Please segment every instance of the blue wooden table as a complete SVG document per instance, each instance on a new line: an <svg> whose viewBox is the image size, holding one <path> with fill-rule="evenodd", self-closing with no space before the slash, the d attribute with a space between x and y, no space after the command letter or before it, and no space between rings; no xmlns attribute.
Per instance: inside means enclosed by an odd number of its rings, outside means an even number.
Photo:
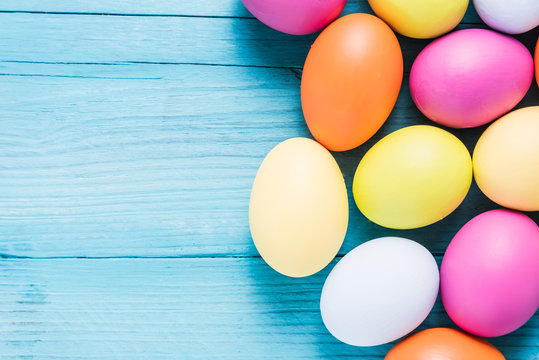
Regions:
<svg viewBox="0 0 539 360"><path fill-rule="evenodd" d="M0 256L0 359L318 359L343 358L382 359L391 345L360 349L337 342L324 328L319 313L319 296L324 279L336 261L319 274L303 279L286 278L271 270L259 257L249 235L247 208L251 185L258 167L267 152L278 143L293 136L310 136L301 113L299 91L302 64L315 36L294 37L271 30L252 17L238 0L114 1L1 0L0 13ZM351 213L348 233L339 257L366 240L387 235L405 236L423 243L439 260L452 236L470 217L497 206L483 196L474 184L462 206L442 222L409 232L385 229L368 222L355 207L350 191L354 170L365 151L383 136L403 126L429 123L412 104L406 80L412 61L427 42L398 37L404 52L405 80L393 114L375 137L356 150L334 154L343 172L349 191ZM524 327L510 335L490 340L510 359L536 360L539 356L539 315L535 315ZM453 325L438 302L422 328ZM483 128L452 131L472 149ZM459 28L485 27L470 8ZM520 106L539 105L539 91L535 82ZM350 0L345 12L371 12L364 0ZM538 30L516 37L532 50Z"/></svg>

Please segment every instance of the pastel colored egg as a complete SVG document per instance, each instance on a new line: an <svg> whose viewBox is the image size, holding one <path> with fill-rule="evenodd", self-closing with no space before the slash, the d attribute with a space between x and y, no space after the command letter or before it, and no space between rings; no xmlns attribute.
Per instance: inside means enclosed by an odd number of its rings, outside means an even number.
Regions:
<svg viewBox="0 0 539 360"><path fill-rule="evenodd" d="M242 0L243 4L255 17L268 26L276 30L293 35L303 35L317 32L326 26L338 17L345 7L347 0L326 0L322 1L316 0Z"/></svg>
<svg viewBox="0 0 539 360"><path fill-rule="evenodd" d="M457 26L462 19L468 6L468 0L409 0L405 1L399 0L368 0L371 7L376 14L390 25L396 32L409 37L423 39L437 37L448 32Z"/></svg>
<svg viewBox="0 0 539 360"><path fill-rule="evenodd" d="M389 115L396 101L399 92L403 74L403 58L398 41L392 30L381 19L368 14L352 14L340 18L325 29L316 40L309 51L303 71L301 85L301 100L304 116L310 131L316 140L330 150L343 151L357 147L370 138L382 125Z"/></svg>
<svg viewBox="0 0 539 360"><path fill-rule="evenodd" d="M516 110L507 114L489 126L479 139L474 150L473 157L474 178L482 192L493 201L505 207L523 211L539 211L539 105Z"/></svg>
<svg viewBox="0 0 539 360"><path fill-rule="evenodd" d="M426 226L442 219L455 210L465 197L471 184L472 176L472 164L470 154L462 142L449 132L433 126L417 125L398 130L384 137L369 150L360 161L353 180L353 192L355 201L359 209L368 219L381 226L398 229L410 229Z"/></svg>
<svg viewBox="0 0 539 360"><path fill-rule="evenodd" d="M539 1L535 0L473 0L474 6L481 19L489 26L496 30L510 34L518 34L526 32L534 28L539 25Z"/></svg>
<svg viewBox="0 0 539 360"><path fill-rule="evenodd" d="M519 328L530 319L539 307L539 228L532 219L521 213L504 209L497 209L480 214L464 225L451 241L444 256L441 267L441 291L443 304L448 314L455 323L465 331L479 336L492 337L505 335Z"/></svg>
<svg viewBox="0 0 539 360"><path fill-rule="evenodd" d="M346 233L348 222L348 197L343 177L338 165L330 153L315 141L305 138L292 138L281 143L271 150L262 163L255 178L251 193L249 209L249 220L252 237L256 247L262 257L273 269L287 276L300 277L311 275L322 269L334 258L342 244Z"/></svg>
<svg viewBox="0 0 539 360"><path fill-rule="evenodd" d="M458 128L465 128L479 126L494 120L509 111L523 98L530 86L533 79L533 60L530 53L525 46L513 38L489 30L477 29L468 29L454 32L434 41L425 47L414 61L410 75L410 89L413 100L421 112L430 119L442 125Z"/></svg>
<svg viewBox="0 0 539 360"><path fill-rule="evenodd" d="M431 328L414 334L397 343L388 353L384 359L387 360L491 360L505 360L503 354L490 343L485 340L458 330L446 328Z"/></svg>
<svg viewBox="0 0 539 360"><path fill-rule="evenodd" d="M432 309L438 293L439 275L437 264L429 251L419 244L411 240L395 237L387 237L368 241L352 250L339 261L327 278L322 290L320 305L323 322L331 334L342 342L357 346L374 346L390 342L406 335L420 325Z"/></svg>

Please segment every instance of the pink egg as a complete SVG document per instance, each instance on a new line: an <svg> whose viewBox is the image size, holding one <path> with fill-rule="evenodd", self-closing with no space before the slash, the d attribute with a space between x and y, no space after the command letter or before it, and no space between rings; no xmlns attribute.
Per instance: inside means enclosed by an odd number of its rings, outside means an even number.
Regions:
<svg viewBox="0 0 539 360"><path fill-rule="evenodd" d="M444 306L451 319L464 330L475 335L489 337L505 335L519 328L530 319L539 307L539 228L532 219L521 213L504 209L485 212L475 217L463 226L450 243L441 264L441 293Z"/></svg>
<svg viewBox="0 0 539 360"><path fill-rule="evenodd" d="M532 56L525 46L513 38L489 30L477 29L467 29L454 32L436 40L423 49L414 61L410 75L410 89L413 100L422 113L430 119L442 125L458 128L465 128L479 126L494 120L512 109L524 97L532 82L534 70Z"/></svg>
<svg viewBox="0 0 539 360"><path fill-rule="evenodd" d="M255 17L268 26L282 32L294 35L303 35L312 33L320 30L338 17L345 7L347 0L326 0L322 1L318 0L242 0L243 4Z"/></svg>

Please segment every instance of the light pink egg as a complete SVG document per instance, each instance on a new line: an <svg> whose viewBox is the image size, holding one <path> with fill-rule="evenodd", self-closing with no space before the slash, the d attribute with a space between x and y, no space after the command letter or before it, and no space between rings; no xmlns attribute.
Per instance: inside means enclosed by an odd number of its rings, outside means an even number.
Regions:
<svg viewBox="0 0 539 360"><path fill-rule="evenodd" d="M242 0L243 4L255 17L268 26L282 32L294 35L300 35L309 34L320 30L326 26L340 15L346 4L347 0L326 0L322 1L318 0Z"/></svg>
<svg viewBox="0 0 539 360"><path fill-rule="evenodd" d="M525 46L513 38L489 30L479 29L467 29L454 32L436 40L423 49L414 61L410 75L410 89L413 100L423 114L433 121L449 127L464 128L479 126L494 120L512 109L523 98L530 86L533 78L534 68L532 56Z"/></svg>
<svg viewBox="0 0 539 360"><path fill-rule="evenodd" d="M505 335L519 328L530 319L539 307L539 228L532 219L521 213L509 210L500 209L482 213L465 224L452 240L444 256L441 267L441 293L444 306L451 319L464 330L475 335L489 337Z"/></svg>

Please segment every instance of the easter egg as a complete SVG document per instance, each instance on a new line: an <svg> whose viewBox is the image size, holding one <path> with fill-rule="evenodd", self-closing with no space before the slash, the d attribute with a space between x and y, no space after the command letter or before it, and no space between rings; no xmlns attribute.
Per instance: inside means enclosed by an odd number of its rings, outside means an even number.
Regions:
<svg viewBox="0 0 539 360"><path fill-rule="evenodd" d="M505 207L525 211L539 211L539 106L534 106L512 111L490 125L480 137L474 150L473 157L474 178L482 192L493 201Z"/></svg>
<svg viewBox="0 0 539 360"><path fill-rule="evenodd" d="M475 127L489 122L509 111L522 99L530 87L533 77L533 60L530 53L525 46L513 38L489 30L477 29L468 29L454 32L432 42L423 49L413 63L410 75L410 89L413 100L421 112L430 119L442 125L458 128Z"/></svg>
<svg viewBox="0 0 539 360"><path fill-rule="evenodd" d="M487 360L505 360L503 354L491 344L485 340L458 330L446 328L431 328L414 334L397 343L388 353L384 359L387 360Z"/></svg>
<svg viewBox="0 0 539 360"><path fill-rule="evenodd" d="M443 258L441 269L441 291L443 304L448 314L457 325L467 332L484 337L493 337L507 334L519 328L531 318L539 306L539 228L532 219L521 213L504 209L498 209L483 213L475 217L463 226L451 241Z"/></svg>
<svg viewBox="0 0 539 360"><path fill-rule="evenodd" d="M425 226L441 220L455 210L465 197L471 184L472 176L472 162L468 151L462 142L449 132L433 126L418 125L400 129L384 137L369 150L360 161L353 180L353 192L355 201L359 209L368 219L381 226L397 229L411 229Z"/></svg>
<svg viewBox="0 0 539 360"><path fill-rule="evenodd" d="M450 1L442 0L368 0L371 7L376 14L385 21L397 32L408 37L424 39L436 37L448 32L457 26L462 19L468 6L468 0L454 0Z"/></svg>
<svg viewBox="0 0 539 360"><path fill-rule="evenodd" d="M403 58L398 41L392 30L381 19L368 14L352 14L340 18L325 29L316 40L309 51L302 74L301 87L301 100L304 116L310 131L316 140L330 150L343 151L357 147L371 137L382 125L389 115L396 101L399 92L403 74Z"/></svg>
<svg viewBox="0 0 539 360"><path fill-rule="evenodd" d="M254 244L262 257L273 269L287 276L298 277L311 275L322 269L334 258L342 244L346 233L348 222L348 198L343 176L335 160L327 150L315 141L305 138L292 138L281 143L271 150L262 163L257 173L252 189L249 207L249 224Z"/></svg>
<svg viewBox="0 0 539 360"><path fill-rule="evenodd" d="M510 34L517 34L529 31L539 25L539 1L535 0L473 0L474 7L483 21L493 29Z"/></svg>
<svg viewBox="0 0 539 360"><path fill-rule="evenodd" d="M322 290L320 305L323 322L331 334L342 342L357 346L374 346L390 342L406 335L422 323L432 309L438 293L439 281L438 267L431 253L421 245L411 240L395 237L386 237L365 242L351 251L340 260L332 270L326 280Z"/></svg>
<svg viewBox="0 0 539 360"><path fill-rule="evenodd" d="M322 1L316 0L242 0L245 7L259 20L268 26L276 30L293 35L303 35L312 33L320 30L338 17L345 7L347 0L326 0Z"/></svg>

